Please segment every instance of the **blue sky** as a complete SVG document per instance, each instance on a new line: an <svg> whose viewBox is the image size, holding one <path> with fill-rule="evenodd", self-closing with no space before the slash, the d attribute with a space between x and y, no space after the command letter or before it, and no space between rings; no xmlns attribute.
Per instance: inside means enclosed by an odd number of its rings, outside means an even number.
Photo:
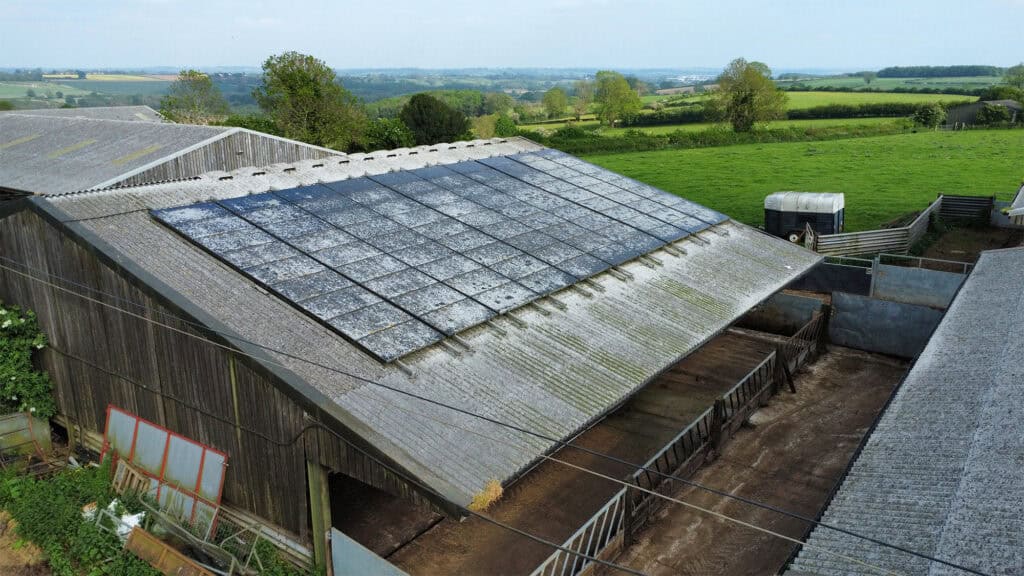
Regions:
<svg viewBox="0 0 1024 576"><path fill-rule="evenodd" d="M234 1L216 0L3 0L0 10L0 66L136 67L141 66L258 66L267 55L293 49L318 56L336 68L404 67L719 67L738 56L764 61L774 68L870 69L891 65L934 64L974 64L1013 65L1024 58L1018 31L1024 16L1024 0L718 0L509 0L498 2L487 0Z"/></svg>

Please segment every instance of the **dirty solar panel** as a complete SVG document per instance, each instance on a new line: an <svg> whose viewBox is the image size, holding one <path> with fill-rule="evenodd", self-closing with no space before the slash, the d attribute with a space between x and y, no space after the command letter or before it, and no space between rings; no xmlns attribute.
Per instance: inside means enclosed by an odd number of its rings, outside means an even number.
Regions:
<svg viewBox="0 0 1024 576"><path fill-rule="evenodd" d="M661 247L725 219L720 214L565 155L548 150L311 185L219 201L154 211L156 218L386 362L392 360Z"/></svg>

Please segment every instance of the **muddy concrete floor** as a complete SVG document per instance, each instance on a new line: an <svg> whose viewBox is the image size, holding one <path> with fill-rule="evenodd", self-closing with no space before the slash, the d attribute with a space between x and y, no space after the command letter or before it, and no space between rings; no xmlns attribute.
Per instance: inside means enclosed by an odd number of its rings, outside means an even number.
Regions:
<svg viewBox="0 0 1024 576"><path fill-rule="evenodd" d="M950 229L929 246L922 256L932 258L968 262L976 262L981 252L985 250L998 249L1019 246L1024 238L1024 231L987 227L964 227Z"/></svg>
<svg viewBox="0 0 1024 576"><path fill-rule="evenodd" d="M797 394L782 391L751 417L750 426L739 429L716 460L698 471L693 479L704 485L783 508L810 517L815 517L860 441L908 367L905 362L883 356L832 346L828 353L796 375ZM662 509L615 562L651 575L774 575L793 551L793 543L671 503ZM806 523L690 487L675 494L683 500L795 538L802 538Z"/></svg>

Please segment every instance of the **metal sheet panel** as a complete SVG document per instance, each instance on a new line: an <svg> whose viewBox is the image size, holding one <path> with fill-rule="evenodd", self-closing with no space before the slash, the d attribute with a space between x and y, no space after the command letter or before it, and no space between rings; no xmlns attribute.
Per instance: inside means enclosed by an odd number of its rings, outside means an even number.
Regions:
<svg viewBox="0 0 1024 576"><path fill-rule="evenodd" d="M333 576L347 576L351 575L372 576L407 576L406 573L336 529L332 528L330 532L331 550L331 566Z"/></svg>

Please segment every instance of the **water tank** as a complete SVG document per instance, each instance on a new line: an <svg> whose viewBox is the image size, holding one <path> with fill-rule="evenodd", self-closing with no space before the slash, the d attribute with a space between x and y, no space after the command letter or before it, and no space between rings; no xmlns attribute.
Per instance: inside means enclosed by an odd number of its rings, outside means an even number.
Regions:
<svg viewBox="0 0 1024 576"><path fill-rule="evenodd" d="M785 238L796 243L801 237L807 224L819 234L833 234L843 232L845 195L841 193L784 192L777 192L766 197L764 202L765 216L765 231L773 235Z"/></svg>

